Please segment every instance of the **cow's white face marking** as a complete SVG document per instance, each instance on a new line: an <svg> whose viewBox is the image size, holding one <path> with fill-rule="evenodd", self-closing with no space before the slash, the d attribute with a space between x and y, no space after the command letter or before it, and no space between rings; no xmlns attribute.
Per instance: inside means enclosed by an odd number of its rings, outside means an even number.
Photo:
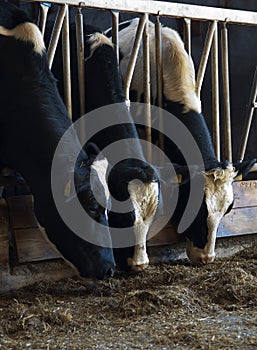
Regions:
<svg viewBox="0 0 257 350"><path fill-rule="evenodd" d="M98 175L98 176L103 187L104 188L105 196L107 200L108 201L110 197L110 193L108 187L106 179L107 170L108 166L108 162L106 158L102 158L104 159L96 159L93 163L91 167L91 168L95 170Z"/></svg>
<svg viewBox="0 0 257 350"><path fill-rule="evenodd" d="M184 107L183 113L185 113L191 110L201 113L201 103L195 92L195 73L193 61L184 48L184 44L178 33L174 30L167 27L162 27L163 76L164 94L167 100L183 103ZM120 67L123 78L126 76L127 69L131 54L139 20L138 18L132 20L130 25L119 32L119 44L123 57L120 63ZM155 27L153 23L149 21L150 54L151 70L151 93L154 101L157 97L156 68L155 39ZM140 101L140 97L144 93L144 89L142 77L143 67L143 50L141 45L138 55L135 69L132 80L130 89L137 91L137 100Z"/></svg>
<svg viewBox="0 0 257 350"><path fill-rule="evenodd" d="M146 244L147 234L157 209L158 203L158 191L159 193L158 183L154 182L146 184L138 180L132 180L128 185L128 189L135 213L134 232L135 232L136 242L133 259L128 259L128 263L132 268L137 269L137 267L142 266L142 269L146 267L149 263L148 256L146 250Z"/></svg>
<svg viewBox="0 0 257 350"><path fill-rule="evenodd" d="M1 35L14 37L17 40L28 42L32 43L34 46L34 51L39 54L42 55L45 50L45 46L42 35L38 27L34 24L29 22L25 22L25 23L20 24L15 27L12 29L8 29L2 26L0 26L0 33Z"/></svg>
<svg viewBox="0 0 257 350"><path fill-rule="evenodd" d="M233 189L232 184L237 173L231 164L225 169L215 169L205 172L205 199L208 213L207 222L208 233L207 238L207 243L203 249L198 248L193 246L192 242L189 242L187 246L187 251L189 259L195 264L212 262L215 257L215 246L217 230L221 220L227 211L229 207L233 202Z"/></svg>
<svg viewBox="0 0 257 350"><path fill-rule="evenodd" d="M103 45L107 45L113 47L113 43L111 42L109 38L108 38L103 34L97 32L90 35L88 40L87 41L87 42L90 46L90 55L84 60L86 61L90 59L94 53L96 49Z"/></svg>

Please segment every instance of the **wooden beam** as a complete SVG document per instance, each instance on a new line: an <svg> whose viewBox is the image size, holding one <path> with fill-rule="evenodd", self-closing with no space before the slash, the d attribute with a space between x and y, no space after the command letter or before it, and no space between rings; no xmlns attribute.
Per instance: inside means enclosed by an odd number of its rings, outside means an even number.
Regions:
<svg viewBox="0 0 257 350"><path fill-rule="evenodd" d="M243 208L236 208L232 209L230 213L229 213L223 217L218 229L217 237L221 237L234 236L239 235L252 234L257 232L257 225L256 221L257 213L257 207L245 207Z"/></svg>
<svg viewBox="0 0 257 350"><path fill-rule="evenodd" d="M99 9L114 10L128 12L146 13L150 15L156 15L181 18L190 18L196 20L202 20L221 21L221 22L250 25L257 25L257 13L252 11L237 10L212 7L177 3L171 3L163 1L139 0L135 1L125 0L121 1L117 0L108 1L104 0L86 0L82 1L78 0L56 0L52 1L49 1L57 4L66 4L75 6ZM42 0L35 0L35 2L39 2Z"/></svg>
<svg viewBox="0 0 257 350"><path fill-rule="evenodd" d="M48 260L53 259L60 258L60 254L57 253L57 250L54 249L46 239L39 229L40 228L27 228L25 229L17 229L13 232L15 240L16 247L18 260L19 263L24 263L36 261Z"/></svg>
<svg viewBox="0 0 257 350"><path fill-rule="evenodd" d="M21 196L18 196L8 197L7 200L10 216L10 224L13 230L16 229L22 229L36 227L38 226L33 207L33 199L32 195L25 195Z"/></svg>

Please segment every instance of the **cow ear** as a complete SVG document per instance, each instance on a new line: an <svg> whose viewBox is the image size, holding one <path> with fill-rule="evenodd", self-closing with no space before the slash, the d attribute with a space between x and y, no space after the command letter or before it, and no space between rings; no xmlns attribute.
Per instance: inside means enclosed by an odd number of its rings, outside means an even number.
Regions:
<svg viewBox="0 0 257 350"><path fill-rule="evenodd" d="M234 164L233 165L235 169L237 172L237 178L240 174L243 179L249 172L255 164L257 162L257 158L255 158L253 159L248 161L238 162Z"/></svg>

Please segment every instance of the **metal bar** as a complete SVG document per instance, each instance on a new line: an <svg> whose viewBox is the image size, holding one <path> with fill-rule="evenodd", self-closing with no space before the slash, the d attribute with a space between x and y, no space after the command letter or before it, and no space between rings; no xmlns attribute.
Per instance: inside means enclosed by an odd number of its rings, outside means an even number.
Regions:
<svg viewBox="0 0 257 350"><path fill-rule="evenodd" d="M67 7L66 13L63 24L62 33L62 48L63 66L63 70L64 92L64 101L69 115L72 120L72 107L71 86L71 78L70 57L70 44L69 23L69 10Z"/></svg>
<svg viewBox="0 0 257 350"><path fill-rule="evenodd" d="M85 108L85 68L84 45L84 41L83 20L83 15L81 9L78 9L78 13L76 15L76 29L77 51L78 73L79 88L80 104L80 114L81 116L85 114L86 109Z"/></svg>
<svg viewBox="0 0 257 350"><path fill-rule="evenodd" d="M162 42L161 25L159 16L156 16L155 29L155 38L156 60L156 70L157 92L157 103L158 107L163 108L163 71L162 50ZM162 132L159 136L159 148L164 151L163 121L163 117L160 109L159 112L159 118L158 122L159 124L159 128Z"/></svg>
<svg viewBox="0 0 257 350"><path fill-rule="evenodd" d="M243 132L238 155L238 160L241 161L244 159L246 149L249 137L250 129L255 108L257 108L256 102L257 98L257 65L256 67L252 85L249 101L247 111Z"/></svg>
<svg viewBox="0 0 257 350"><path fill-rule="evenodd" d="M202 55L201 60L199 66L196 82L196 93L200 98L200 94L203 80L205 73L208 60L212 42L213 38L213 35L215 30L216 22L211 22L209 25L206 37Z"/></svg>
<svg viewBox="0 0 257 350"><path fill-rule="evenodd" d="M218 51L218 27L216 21L215 24L215 29L213 38L212 51L212 100L213 122L213 138L214 148L216 155L217 159L219 160L221 159L220 154L220 123L219 100L219 74Z"/></svg>
<svg viewBox="0 0 257 350"><path fill-rule="evenodd" d="M51 37L49 46L47 54L49 63L50 70L51 69L55 53L60 35L62 26L66 12L67 8L67 5L61 5L58 10L58 14L55 22L53 31Z"/></svg>
<svg viewBox="0 0 257 350"><path fill-rule="evenodd" d="M163 106L163 72L162 51L162 45L161 28L161 24L159 18L159 16L156 16L155 29L155 39L156 59L156 71L157 91L157 102L158 106L162 108Z"/></svg>
<svg viewBox="0 0 257 350"><path fill-rule="evenodd" d="M144 102L146 105L146 109L145 122L146 128L145 127L146 134L147 148L147 152L146 156L151 163L152 157L152 147L151 140L152 142L151 129L151 98L150 65L150 50L149 31L148 26L149 28L148 15L146 15L147 19L144 27L143 40L143 56L144 78Z"/></svg>
<svg viewBox="0 0 257 350"><path fill-rule="evenodd" d="M140 14L148 13L150 15L156 15L181 18L190 18L196 20L204 20L217 21L250 25L257 25L257 12L251 11L228 9L220 8L179 3L163 1L142 0L132 1L126 1L114 0L110 1L102 0L65 0L66 4L75 6L99 9L114 10L122 12L136 12ZM62 4L64 0L55 0L52 2ZM35 0L36 2L40 2L42 0Z"/></svg>
<svg viewBox="0 0 257 350"><path fill-rule="evenodd" d="M189 18L184 18L184 23L183 21L184 27L184 40L185 48L189 55L191 55L191 19Z"/></svg>
<svg viewBox="0 0 257 350"><path fill-rule="evenodd" d="M225 22L223 22L221 30L221 42L222 72L223 87L224 103L224 126L225 138L224 136L225 142L225 156L228 161L232 163L232 151L231 128L231 123L230 106L230 102L229 79L229 74L228 51L228 39L227 26Z"/></svg>
<svg viewBox="0 0 257 350"><path fill-rule="evenodd" d="M38 25L40 30L42 34L42 36L44 36L46 24L47 15L50 7L51 7L50 3L48 3L42 2L44 3L40 3L40 16L39 25Z"/></svg>
<svg viewBox="0 0 257 350"><path fill-rule="evenodd" d="M133 75L137 57L141 42L144 28L146 22L148 18L146 14L143 14L140 19L133 47L128 65L127 72L124 81L124 89L126 100L129 101L129 91Z"/></svg>
<svg viewBox="0 0 257 350"><path fill-rule="evenodd" d="M83 15L81 10L79 7L77 15L76 16L76 33L77 51L78 73L79 90L80 110L80 116L83 116L86 112L85 89L85 51L83 23ZM84 118L81 119L80 128L80 140L82 141L86 139L86 129L85 122Z"/></svg>
<svg viewBox="0 0 257 350"><path fill-rule="evenodd" d="M119 63L119 12L117 11L112 11L112 41L114 45L117 58L117 62Z"/></svg>

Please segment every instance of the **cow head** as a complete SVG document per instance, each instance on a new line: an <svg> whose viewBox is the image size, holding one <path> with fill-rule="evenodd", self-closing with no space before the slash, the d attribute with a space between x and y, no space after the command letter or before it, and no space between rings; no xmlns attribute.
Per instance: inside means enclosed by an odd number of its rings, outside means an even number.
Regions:
<svg viewBox="0 0 257 350"><path fill-rule="evenodd" d="M35 197L36 206L37 210L36 214L40 222L44 227L49 238L56 246L65 259L74 266L82 277L88 277L102 279L112 276L114 271L115 263L112 249L110 232L108 224L107 210L109 195L106 180L106 172L108 164L106 158L95 155L91 153L82 151L79 156L75 164L74 173L70 173L72 178L74 175L74 182L69 180L67 185L63 186L62 178L57 173L57 177L52 177L54 193L55 203L46 199L46 193L38 194Z"/></svg>
<svg viewBox="0 0 257 350"><path fill-rule="evenodd" d="M79 166L81 167L77 169L75 176L75 185L78 198L83 208L88 213L88 218L84 224L86 235L89 239L89 243L84 240L82 247L79 247L76 253L81 250L83 250L83 246L87 245L91 248L86 249L86 253L88 262L85 265L85 258L83 254L80 255L84 257L81 262L81 266L80 275L87 274L101 278L109 277L113 274L114 262L114 258L111 246L111 241L108 223L107 209L109 205L110 196L106 180L106 174L108 163L106 158L97 154L101 151L94 144L90 143L85 148L89 158ZM80 266L80 261L78 261L76 266ZM75 259L79 260L78 254Z"/></svg>
<svg viewBox="0 0 257 350"><path fill-rule="evenodd" d="M232 184L236 176L242 174L244 177L256 161L254 158L254 160L233 165L228 163L222 164L219 167L206 171L202 174L198 174L195 176L204 176L205 180L204 193L204 199L199 210L198 214L195 218L190 227L185 230L184 234L187 240L187 245L186 249L188 257L192 263L196 265L209 263L214 261L215 257L215 244L218 227L223 216L231 210L233 205L233 189ZM180 185L180 193L179 206L181 211L181 201L183 201L188 194L189 188L189 182Z"/></svg>

